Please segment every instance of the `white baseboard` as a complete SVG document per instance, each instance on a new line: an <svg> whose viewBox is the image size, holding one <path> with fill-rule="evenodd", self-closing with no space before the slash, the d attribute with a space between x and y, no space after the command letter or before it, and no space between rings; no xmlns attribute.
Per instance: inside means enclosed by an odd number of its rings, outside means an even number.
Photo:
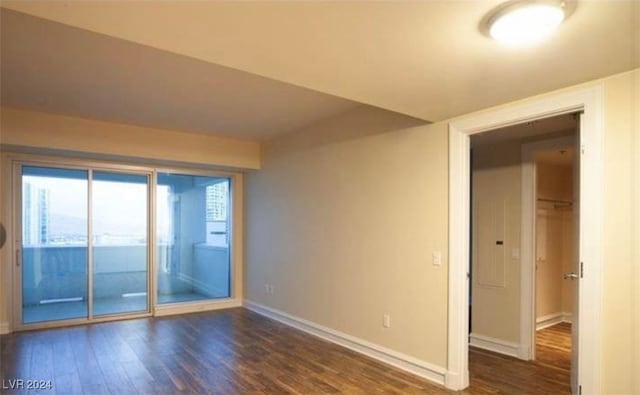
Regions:
<svg viewBox="0 0 640 395"><path fill-rule="evenodd" d="M405 354L400 353L355 337L269 307L251 301L245 300L244 305L247 309L318 337L401 369L436 383L444 386L447 372L445 368L428 363Z"/></svg>
<svg viewBox="0 0 640 395"><path fill-rule="evenodd" d="M194 285L198 289L207 296L214 298L219 296L228 294L228 290L213 287L206 282L200 280L189 275L183 273L179 273L178 278L186 283Z"/></svg>
<svg viewBox="0 0 640 395"><path fill-rule="evenodd" d="M9 323L7 322L0 322L0 335L10 333Z"/></svg>
<svg viewBox="0 0 640 395"><path fill-rule="evenodd" d="M536 318L536 331L547 328L562 322L566 322L571 323L572 321L572 314L565 312L556 313L550 314Z"/></svg>
<svg viewBox="0 0 640 395"><path fill-rule="evenodd" d="M520 346L518 343L510 342L478 334L471 333L469 337L469 345L475 347L498 353L518 358L521 358Z"/></svg>
<svg viewBox="0 0 640 395"><path fill-rule="evenodd" d="M538 331L549 327L557 324L563 322L563 313L554 313L550 314L536 318L536 330Z"/></svg>
<svg viewBox="0 0 640 395"><path fill-rule="evenodd" d="M182 314L217 310L238 307L242 307L242 302L238 299L224 299L222 300L198 302L186 304L179 304L157 305L153 315L156 316L166 316Z"/></svg>
<svg viewBox="0 0 640 395"><path fill-rule="evenodd" d="M466 375L462 375L451 371L447 371L445 379L445 386L449 389L453 389L451 390L458 391L467 388L469 385L469 375L467 370Z"/></svg>

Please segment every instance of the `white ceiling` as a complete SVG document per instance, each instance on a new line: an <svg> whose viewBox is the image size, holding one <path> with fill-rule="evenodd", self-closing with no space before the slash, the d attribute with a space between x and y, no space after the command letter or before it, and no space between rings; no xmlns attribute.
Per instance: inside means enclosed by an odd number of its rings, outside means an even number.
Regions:
<svg viewBox="0 0 640 395"><path fill-rule="evenodd" d="M543 151L536 153L536 162L560 166L572 166L574 161L575 153L575 147L567 147L567 148L545 151Z"/></svg>
<svg viewBox="0 0 640 395"><path fill-rule="evenodd" d="M573 113L556 116L537 120L492 130L481 133L475 134L471 136L471 143L473 147L484 145L489 145L511 140L530 141L536 140L545 137L576 134L578 118Z"/></svg>
<svg viewBox="0 0 640 395"><path fill-rule="evenodd" d="M481 32L480 22L500 0L474 1L316 2L312 1L290 2L176 2L70 2L2 1L3 7L210 63L248 72L331 95L432 121L443 119L640 67L640 1L579 1L572 14L547 41L529 48L506 48L489 39ZM140 73L128 83L133 101L140 101L154 78ZM207 103L196 102L209 96L188 92L178 96L205 108ZM166 101L166 108L180 103L157 89L157 101ZM195 116L193 108L184 105L179 111L185 123ZM121 56L109 56L107 70L129 60ZM234 117L259 117L259 113L233 108ZM190 90L202 79L197 73L205 73L205 67L192 72ZM269 100L293 103L284 91ZM75 67L77 58L64 59L68 67ZM182 72L170 74L170 79L183 78ZM47 63L39 65L39 72L47 67ZM104 87L107 97L111 85ZM245 104L238 102L227 107ZM262 96L257 102L266 102Z"/></svg>
<svg viewBox="0 0 640 395"><path fill-rule="evenodd" d="M53 22L4 9L0 17L2 42L0 61L1 100L3 105L153 127L226 135L244 139L261 140L302 128L318 121L357 107L359 103L195 59Z"/></svg>

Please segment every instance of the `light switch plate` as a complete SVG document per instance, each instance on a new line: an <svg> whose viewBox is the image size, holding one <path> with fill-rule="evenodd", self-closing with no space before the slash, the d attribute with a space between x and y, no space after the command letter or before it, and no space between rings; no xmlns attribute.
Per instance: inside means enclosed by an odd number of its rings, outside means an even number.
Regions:
<svg viewBox="0 0 640 395"><path fill-rule="evenodd" d="M439 251L434 251L432 254L432 264L435 266L440 266L442 261L441 252Z"/></svg>
<svg viewBox="0 0 640 395"><path fill-rule="evenodd" d="M512 251L511 258L514 259L520 259L520 252L519 248L513 248Z"/></svg>

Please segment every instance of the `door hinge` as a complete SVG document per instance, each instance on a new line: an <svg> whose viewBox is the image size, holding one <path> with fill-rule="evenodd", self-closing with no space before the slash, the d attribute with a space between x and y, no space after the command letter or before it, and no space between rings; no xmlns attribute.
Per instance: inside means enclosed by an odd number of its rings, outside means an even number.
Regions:
<svg viewBox="0 0 640 395"><path fill-rule="evenodd" d="M582 393L582 388L580 384L578 387L578 395L581 395Z"/></svg>
<svg viewBox="0 0 640 395"><path fill-rule="evenodd" d="M585 152L585 145L583 144L580 145L580 150L581 154L584 154Z"/></svg>
<svg viewBox="0 0 640 395"><path fill-rule="evenodd" d="M584 263L582 262L580 262L580 277L583 278L584 276Z"/></svg>

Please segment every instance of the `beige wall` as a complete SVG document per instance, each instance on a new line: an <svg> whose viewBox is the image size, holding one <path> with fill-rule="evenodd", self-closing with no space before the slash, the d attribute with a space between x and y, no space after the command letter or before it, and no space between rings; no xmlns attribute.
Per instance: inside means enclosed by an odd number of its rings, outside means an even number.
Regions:
<svg viewBox="0 0 640 395"><path fill-rule="evenodd" d="M520 270L519 259L512 259L512 249L520 249L521 209L521 141L511 141L503 143L481 146L473 149L472 174L472 287L472 299L471 332L475 335L485 336L509 342L519 342ZM498 245L497 241L502 241L503 245Z"/></svg>
<svg viewBox="0 0 640 395"><path fill-rule="evenodd" d="M633 318L631 323L632 331L635 335L632 342L636 346L631 350L633 357L632 359L634 364L631 368L631 372L640 370L640 208L637 204L640 199L640 110L637 109L640 105L640 72L637 72L631 80L630 94L631 98L630 108L633 114L631 122L632 136L632 142L631 146L633 151L635 165L633 169L631 177L633 192L631 197L632 201L637 203L633 206L633 229L632 243L635 247L633 258L629 264L631 267L630 280L635 297L632 301L630 311ZM640 374L633 374L633 393L640 393Z"/></svg>
<svg viewBox="0 0 640 395"><path fill-rule="evenodd" d="M414 120L379 110L367 110L342 116L306 132L276 141L266 147L262 171L250 173L247 178L247 209L246 298L253 301L441 366L446 363L446 266L436 267L431 264L431 251L440 250L446 263L447 239L447 151L447 124L416 126ZM383 328L383 314L391 314L391 328ZM274 285L274 295L267 295L264 290L265 283Z"/></svg>
<svg viewBox="0 0 640 395"><path fill-rule="evenodd" d="M538 208L536 219L536 238L537 244L536 263L536 287L535 291L536 301L536 317L538 320L545 316L562 313L563 300L562 299L562 272L563 268L562 263L562 235L563 226L562 213L557 212L551 208Z"/></svg>
<svg viewBox="0 0 640 395"><path fill-rule="evenodd" d="M142 127L17 109L2 106L0 121L0 143L4 148L25 147L32 151L60 151L70 154L97 155L104 157L129 158L176 162L221 167L256 169L260 167L260 150L259 143L216 136Z"/></svg>
<svg viewBox="0 0 640 395"><path fill-rule="evenodd" d="M538 202L537 206L536 237L537 244L536 265L536 318L554 314L572 314L573 296L572 290L573 282L563 279L563 273L572 272L573 252L573 209L565 206L557 207L552 203ZM562 166L543 163L537 163L537 188L538 198L565 201L573 201L573 170L571 166Z"/></svg>
<svg viewBox="0 0 640 395"><path fill-rule="evenodd" d="M446 251L448 241L447 202L447 129L445 122L409 129L397 128L396 132L357 138L353 128L344 128L353 137L349 140L306 147L284 153L265 154L263 170L250 174L247 184L247 261L246 294L249 299L348 333L441 366L446 364L446 310L447 296L446 255L441 268L431 267L429 255L435 249ZM602 344L603 393L640 393L640 337L640 250L638 246L640 166L640 136L638 114L640 91L640 70L562 90L568 91L601 83L604 93L604 248ZM393 328L384 331L380 322L385 311L393 316ZM276 286L274 296L265 296L264 285L268 281ZM366 135L364 123L355 127Z"/></svg>
<svg viewBox="0 0 640 395"><path fill-rule="evenodd" d="M569 201L573 200L573 166L557 165L538 161L536 164L536 171L537 175L536 179L537 197L543 199Z"/></svg>
<svg viewBox="0 0 640 395"><path fill-rule="evenodd" d="M640 71L636 70L633 74L626 74L605 80L605 130L604 153L604 230L603 313L602 317L603 331L603 345L602 363L604 388L610 393L631 393L630 389L635 385L635 393L640 393L640 384L638 380L640 368L640 354L637 349L633 352L635 342L639 340L640 324L633 300L639 301L637 293L640 288L638 276L634 274L640 264L639 256L634 254L634 240L636 245L640 223L633 215L640 207L640 195L637 190L640 185L639 174L634 172L634 162L638 160L639 151L634 149L634 142L640 138L640 125L637 120L640 109L640 88L638 82Z"/></svg>

